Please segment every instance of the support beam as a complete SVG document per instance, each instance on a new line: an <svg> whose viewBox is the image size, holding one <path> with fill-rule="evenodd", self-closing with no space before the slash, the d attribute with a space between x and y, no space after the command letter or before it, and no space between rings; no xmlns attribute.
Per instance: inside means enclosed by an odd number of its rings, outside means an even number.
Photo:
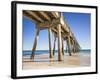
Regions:
<svg viewBox="0 0 100 80"><path fill-rule="evenodd" d="M44 22L36 13L29 10L27 10L25 11L34 17L41 22Z"/></svg>
<svg viewBox="0 0 100 80"><path fill-rule="evenodd" d="M62 49L61 44L61 25L60 24L57 26L58 30L58 61L62 61L62 50L61 47Z"/></svg>
<svg viewBox="0 0 100 80"><path fill-rule="evenodd" d="M37 23L37 21L31 17L25 12L23 12L23 16L29 19L33 22Z"/></svg>
<svg viewBox="0 0 100 80"><path fill-rule="evenodd" d="M52 31L56 33L58 32L57 29L53 28L52 27Z"/></svg>
<svg viewBox="0 0 100 80"><path fill-rule="evenodd" d="M49 12L54 16L52 17L58 18L59 17L59 13L57 12Z"/></svg>
<svg viewBox="0 0 100 80"><path fill-rule="evenodd" d="M57 33L59 31L54 27L52 25L52 30ZM63 32L65 31L61 30L62 33L65 33ZM56 26L57 26L57 25L56 24ZM64 34L63 35L64 37Z"/></svg>
<svg viewBox="0 0 100 80"><path fill-rule="evenodd" d="M34 44L33 46L32 51L31 59L34 59L36 47L37 46L37 42L39 33L39 29L38 27L36 32Z"/></svg>
<svg viewBox="0 0 100 80"><path fill-rule="evenodd" d="M55 54L55 50L56 40L56 34L54 34L54 43L53 52L53 56Z"/></svg>
<svg viewBox="0 0 100 80"><path fill-rule="evenodd" d="M67 43L68 47L68 52L71 57L71 44L70 35L68 35Z"/></svg>
<svg viewBox="0 0 100 80"><path fill-rule="evenodd" d="M45 13L47 12L40 11L39 13L45 18L49 21L51 20L50 17Z"/></svg>
<svg viewBox="0 0 100 80"><path fill-rule="evenodd" d="M49 37L49 48L50 58L53 58L52 45L52 41L51 43L52 39L51 40L52 36L52 33L51 28L48 29Z"/></svg>
<svg viewBox="0 0 100 80"><path fill-rule="evenodd" d="M56 27L59 22L59 19L52 19L54 20L50 21L38 22L38 25L37 23L38 27Z"/></svg>

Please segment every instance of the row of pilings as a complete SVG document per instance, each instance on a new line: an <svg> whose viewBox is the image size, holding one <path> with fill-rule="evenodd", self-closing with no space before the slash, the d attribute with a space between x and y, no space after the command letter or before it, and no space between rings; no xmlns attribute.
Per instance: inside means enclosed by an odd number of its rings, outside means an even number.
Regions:
<svg viewBox="0 0 100 80"><path fill-rule="evenodd" d="M23 11L24 16L26 16L36 23L36 31L35 38L32 50L31 60L32 58L33 60L35 56L35 52L39 36L40 29L41 30L45 29L48 30L48 36L49 42L48 40L49 44L49 56L51 60L53 58L55 53L56 41L59 43L57 43L58 45L58 61L62 61L63 60L64 52L64 40L66 43L66 52L67 50L69 54L71 57L72 53L76 53L80 50L80 46L77 41L74 35L70 29L70 26L69 28L66 22L65 22L63 14L59 12L49 12L43 11L45 12L41 11L33 11L25 10L27 11ZM52 47L52 36L54 36L54 38L53 49Z"/></svg>

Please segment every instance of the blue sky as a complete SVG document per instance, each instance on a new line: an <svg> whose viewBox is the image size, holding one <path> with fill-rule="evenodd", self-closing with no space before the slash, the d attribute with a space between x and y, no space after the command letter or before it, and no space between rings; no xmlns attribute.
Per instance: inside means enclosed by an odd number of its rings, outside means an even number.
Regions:
<svg viewBox="0 0 100 80"><path fill-rule="evenodd" d="M74 34L80 45L82 49L90 49L91 43L90 45L91 41L91 37L90 34L91 36L90 30L91 24L90 26L91 15L88 13L75 13L65 12L63 13L65 20ZM33 45L35 36L36 28L36 26L34 22L29 19L25 17L23 17L23 50L32 50ZM47 50L49 49L48 38L48 30L42 30L41 32L40 30L38 42L36 49L39 50ZM58 46L56 42L56 48L57 50L57 46ZM55 38L53 37L52 37L53 39ZM64 46L66 46L65 43ZM52 42L53 44L53 41ZM52 46L53 48L53 45Z"/></svg>

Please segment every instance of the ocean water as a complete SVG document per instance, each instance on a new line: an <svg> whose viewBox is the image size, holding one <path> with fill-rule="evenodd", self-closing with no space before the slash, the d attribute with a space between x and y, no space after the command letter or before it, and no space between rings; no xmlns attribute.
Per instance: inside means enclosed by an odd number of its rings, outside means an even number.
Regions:
<svg viewBox="0 0 100 80"><path fill-rule="evenodd" d="M35 55L48 54L49 54L49 50L36 50L35 53ZM81 50L80 49L79 54L84 55L90 55L91 51L92 50L87 49L89 50ZM22 55L25 56L31 56L32 52L30 49L30 51L28 50L23 50L23 51ZM58 53L57 49L56 51L55 49L55 55L59 54ZM67 51L67 54L65 50L64 53L66 56L68 53Z"/></svg>

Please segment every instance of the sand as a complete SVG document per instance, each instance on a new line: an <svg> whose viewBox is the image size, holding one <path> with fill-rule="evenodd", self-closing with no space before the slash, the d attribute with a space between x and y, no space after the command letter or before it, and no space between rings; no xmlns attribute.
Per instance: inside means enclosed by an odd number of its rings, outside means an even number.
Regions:
<svg viewBox="0 0 100 80"><path fill-rule="evenodd" d="M57 54L54 58L50 59L49 60L49 55L48 54L36 55L34 59L34 60L27 57L23 57L22 60L23 69L48 69L55 68L70 67L77 67L86 66L90 66L90 56L88 55L81 55L78 53L75 54L75 52L72 56L66 55L65 56L64 54L63 61L58 61L57 56Z"/></svg>

